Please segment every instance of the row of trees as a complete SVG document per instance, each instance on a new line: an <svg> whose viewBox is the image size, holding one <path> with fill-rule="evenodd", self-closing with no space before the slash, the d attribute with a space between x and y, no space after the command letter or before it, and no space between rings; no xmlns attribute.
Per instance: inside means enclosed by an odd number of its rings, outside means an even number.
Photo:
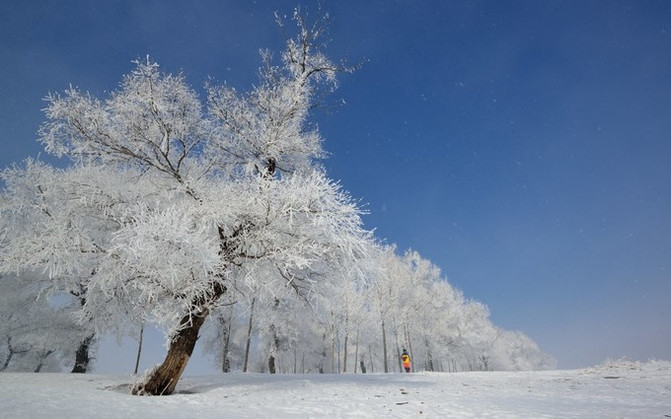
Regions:
<svg viewBox="0 0 671 419"><path fill-rule="evenodd" d="M368 356L370 369L389 371L397 343L419 342L428 369L459 369L464 361L455 349L469 346L472 367L491 367L490 352L483 352L484 345L494 349L502 334L489 325L484 306L466 301L417 256L396 257L393 249L382 247L362 226L360 209L339 184L331 180L317 161L323 157L322 138L307 118L320 93L336 86L335 74L352 69L332 62L320 51L321 24L308 25L298 12L294 16L298 34L287 42L278 64L264 51L259 84L243 94L228 86L206 85L206 100L187 85L182 75L164 74L152 60L137 61L135 70L124 78L119 90L102 100L73 88L47 97L46 120L39 132L46 151L71 161L65 169L30 160L1 172L5 187L0 198L0 270L4 287L18 277L26 287L40 285L34 300L55 303L68 321L77 323L80 335L76 349L63 348L61 353L76 353L74 371L86 371L90 357L89 350L100 333L135 334L139 324L152 323L166 328L170 347L162 364L146 374L133 389L134 394L169 394L174 390L208 317L218 319L208 324L222 333L223 365L228 369L240 354L235 348L247 342L264 345L269 370L297 370L300 357L302 370L344 371L352 359ZM16 329L8 329L7 366L17 357ZM40 316L25 308L15 312L20 321L40 324ZM373 342L373 323L381 334L382 358ZM247 318L246 337L238 339L246 329L232 326ZM288 368L287 354L293 354L295 368ZM482 345L468 333L484 337ZM438 324L451 330L438 333ZM249 368L247 355L241 368Z"/></svg>
<svg viewBox="0 0 671 419"><path fill-rule="evenodd" d="M68 363L72 367L78 345L85 340L85 332L80 325L76 323L70 309L53 301L48 301L41 293L46 284L42 281L25 279L10 275L0 278L0 348L0 371L25 371L40 372L61 371L64 363Z"/></svg>
<svg viewBox="0 0 671 419"><path fill-rule="evenodd" d="M415 371L524 370L554 368L554 359L540 351L536 344L522 333L502 330L491 323L487 307L479 302L468 300L441 275L440 269L414 251L408 250L400 256L393 246L377 246L368 253L375 266L368 266L368 278L342 277L318 284L311 300L295 298L290 294L280 296L263 291L247 294L215 316L216 320L208 324L206 347L223 371L238 370L244 371L298 373L325 372L331 373L386 372L402 371L399 360L402 349L409 349Z"/></svg>

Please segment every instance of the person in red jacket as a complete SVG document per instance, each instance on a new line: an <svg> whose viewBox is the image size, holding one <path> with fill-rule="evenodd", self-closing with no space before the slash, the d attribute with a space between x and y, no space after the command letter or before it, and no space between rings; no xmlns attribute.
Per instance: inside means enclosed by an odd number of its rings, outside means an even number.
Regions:
<svg viewBox="0 0 671 419"><path fill-rule="evenodd" d="M409 354L407 352L404 348L401 357L403 365L404 368L406 373L409 373L411 369L411 366Z"/></svg>

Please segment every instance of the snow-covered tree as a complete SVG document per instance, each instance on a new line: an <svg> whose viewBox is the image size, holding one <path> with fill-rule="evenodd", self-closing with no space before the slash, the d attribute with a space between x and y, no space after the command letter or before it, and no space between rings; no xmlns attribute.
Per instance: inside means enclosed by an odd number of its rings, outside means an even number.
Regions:
<svg viewBox="0 0 671 419"><path fill-rule="evenodd" d="M460 291L453 288L441 274L440 269L411 249L401 255L397 254L394 246L380 247L381 252L371 252L379 266L377 270L371 270L372 275L363 290L368 306L364 305L372 316L372 323L364 326L377 328L376 336L382 336L382 340L375 339L368 343L371 352L375 351L382 359L382 369L387 372L392 370L388 363L390 356L389 345L395 343L397 360L399 347L404 347L410 351L414 370L443 371L540 368L552 365L552 359L538 350L527 337L496 328L490 320L488 308L482 303L466 299Z"/></svg>
<svg viewBox="0 0 671 419"><path fill-rule="evenodd" d="M379 268L370 279L366 290L370 299L371 309L375 314L380 333L382 351L383 367L384 372L391 372L389 346L390 331L397 341L399 317L403 315L401 311L406 306L404 302L407 296L407 270L395 252L395 246L385 246L377 249L376 255Z"/></svg>
<svg viewBox="0 0 671 419"><path fill-rule="evenodd" d="M239 95L229 88L209 88L208 112L181 76L163 74L151 60L141 61L109 98L101 100L72 88L63 95L48 96L47 121L40 130L46 151L72 159L73 167L44 176L49 183L47 205L42 206L45 187L32 181L32 173L15 176L26 181L25 189L7 191L13 205L3 207L4 213L27 220L8 230L3 240L3 262L18 269L45 268L54 282L54 288L71 291L78 286L82 301L81 316L99 329L118 329L121 322L144 319L168 326L170 343L165 360L134 387L134 394L171 394L188 361L205 319L239 283L279 290L288 286L300 295L308 295L319 277L311 274L327 267L352 266L363 254L370 236L361 226L360 211L345 192L313 163L321 154L321 139L316 129L308 125L307 118L318 85L332 82L339 67L334 65L316 48L319 30L308 28L297 13L299 36L288 41L280 66L273 66L267 54L260 84L247 95ZM41 232L53 232L53 248L37 243Z"/></svg>
<svg viewBox="0 0 671 419"><path fill-rule="evenodd" d="M0 316L3 320L0 324L0 371L27 371L31 372L50 371L60 371L67 362L72 361L71 357L76 348L77 342L81 341L83 332L77 325L67 307L60 307L50 303L43 292L45 283L36 274L28 278L19 278L13 275L0 276Z"/></svg>
<svg viewBox="0 0 671 419"><path fill-rule="evenodd" d="M555 359L541 351L536 343L523 333L518 331L513 331L499 330L499 337L491 349L492 369L497 370L543 370L556 368L557 363Z"/></svg>
<svg viewBox="0 0 671 419"><path fill-rule="evenodd" d="M147 191L140 187L130 189L126 187L126 182L134 182L135 176L109 176L109 171L100 167L78 166L62 170L55 169L43 163L27 160L22 167L15 166L4 170L1 175L6 185L3 195L1 231L3 239L0 248L0 268L8 272L16 272L36 270L47 273L53 280L45 291L49 295L67 293L73 298L72 304L79 309L86 309L90 282L97 272L109 246L112 234L126 218L125 207ZM81 327L85 331L77 351L73 372L86 372L90 359L89 349L95 345L95 335L96 323L105 322L110 316L97 315L92 317L84 310L79 310ZM129 322L115 322L116 326Z"/></svg>

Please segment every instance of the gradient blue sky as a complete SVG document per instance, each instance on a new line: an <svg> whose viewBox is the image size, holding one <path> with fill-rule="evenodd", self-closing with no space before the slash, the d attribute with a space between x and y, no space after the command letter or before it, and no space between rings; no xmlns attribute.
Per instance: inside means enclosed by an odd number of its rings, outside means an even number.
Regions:
<svg viewBox="0 0 671 419"><path fill-rule="evenodd" d="M325 163L330 173L370 211L365 224L400 249L413 248L442 268L445 276L468 297L487 303L496 326L526 332L565 369L593 365L612 357L671 359L671 2L635 0L422 1L352 0L324 2L332 17L327 53L333 58L365 63L359 72L341 77L341 86L330 99L347 103L315 114L331 156ZM199 89L208 76L243 90L256 81L260 47L281 50L283 39L274 22L274 10L289 14L298 3L316 13L315 1L56 1L19 0L0 3L0 168L38 154L42 147L35 141L44 105L41 99L49 92L63 91L70 83L99 96L116 88L122 76L133 68L131 61L149 54L168 72L183 72L192 86ZM109 354L119 352L106 343L99 354L100 372L126 372L134 361L132 349L120 367Z"/></svg>

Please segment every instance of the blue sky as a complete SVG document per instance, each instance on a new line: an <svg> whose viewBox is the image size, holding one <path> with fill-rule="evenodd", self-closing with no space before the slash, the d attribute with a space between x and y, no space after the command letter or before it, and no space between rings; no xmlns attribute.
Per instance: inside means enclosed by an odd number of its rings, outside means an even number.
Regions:
<svg viewBox="0 0 671 419"><path fill-rule="evenodd" d="M671 359L671 108L671 3L664 1L427 1L351 0L324 2L331 15L329 57L364 64L358 72L340 77L341 86L331 97L333 106L314 114L331 155L324 165L371 212L364 220L380 237L402 249L413 248L442 268L451 284L490 307L495 325L528 334L565 369L593 365L612 357ZM243 89L255 82L259 48L281 49L283 39L274 22L273 11L290 14L299 1L46 1L29 0L0 3L0 168L41 152L36 139L46 95L74 85L100 96L113 89L133 67L132 60L149 55L167 72L183 72L192 86L199 89L208 76ZM302 6L315 15L315 2L302 1ZM115 369L107 360L103 371Z"/></svg>

